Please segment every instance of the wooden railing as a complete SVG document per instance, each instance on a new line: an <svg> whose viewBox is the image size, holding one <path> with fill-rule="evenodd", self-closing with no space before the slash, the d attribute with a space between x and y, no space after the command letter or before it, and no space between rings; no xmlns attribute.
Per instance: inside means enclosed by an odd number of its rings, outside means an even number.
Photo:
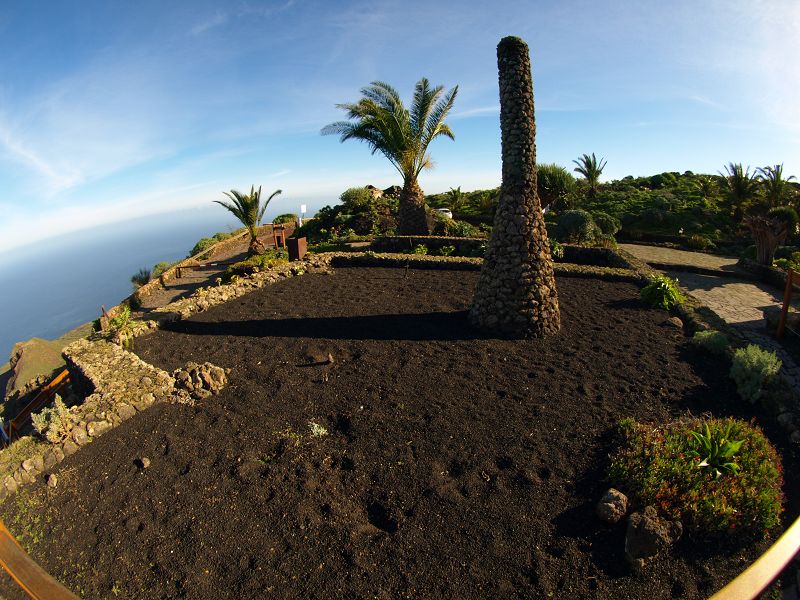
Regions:
<svg viewBox="0 0 800 600"><path fill-rule="evenodd" d="M53 400L54 396L64 387L70 382L69 370L63 369L58 375L42 388L36 396L25 406L24 406L14 418L4 425L4 432L9 444L14 434L26 426L31 418L31 414L42 409L46 405Z"/></svg>
<svg viewBox="0 0 800 600"><path fill-rule="evenodd" d="M800 548L800 519L799 517L768 550L735 579L711 597L711 600L750 600L755 598L775 580L798 552Z"/></svg>
<svg viewBox="0 0 800 600"><path fill-rule="evenodd" d="M21 547L2 522L0 522L0 564L16 583L32 598L39 600L79 600L76 596L63 586L36 563Z"/></svg>

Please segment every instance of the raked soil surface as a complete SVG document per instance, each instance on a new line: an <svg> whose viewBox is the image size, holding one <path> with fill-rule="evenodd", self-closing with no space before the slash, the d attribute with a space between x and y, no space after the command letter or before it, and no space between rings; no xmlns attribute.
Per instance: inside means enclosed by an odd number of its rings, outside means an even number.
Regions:
<svg viewBox="0 0 800 600"><path fill-rule="evenodd" d="M4 502L0 515L46 569L87 598L637 598L706 597L733 578L770 543L765 540L736 550L685 538L636 576L626 566L623 550L625 525L605 526L594 517L594 505L608 486L603 479L615 424L624 417L661 422L686 413L747 416L727 376L727 366L689 349L681 331L663 325L667 313L642 307L634 284L565 277L558 278L563 327L558 335L542 340L517 341L477 337L466 324L466 311L478 273L353 268L285 280L136 341L139 356L170 371L191 360L232 368L229 385L221 394L195 405L160 405L134 417L61 464L57 489L36 485ZM21 598L5 578L0 593ZM146 470L136 464L140 456L152 461Z"/></svg>

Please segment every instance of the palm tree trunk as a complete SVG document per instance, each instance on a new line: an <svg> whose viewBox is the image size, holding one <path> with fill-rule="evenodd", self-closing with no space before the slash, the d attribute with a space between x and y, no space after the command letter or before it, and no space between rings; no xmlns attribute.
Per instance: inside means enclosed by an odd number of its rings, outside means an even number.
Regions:
<svg viewBox="0 0 800 600"><path fill-rule="evenodd" d="M266 246L257 237L257 230L255 230L250 232L251 238L248 250L248 257L263 254L266 250Z"/></svg>
<svg viewBox="0 0 800 600"><path fill-rule="evenodd" d="M399 199L399 233L402 235L429 235L430 232L428 222L424 194L417 181L416 178L409 178L405 180Z"/></svg>

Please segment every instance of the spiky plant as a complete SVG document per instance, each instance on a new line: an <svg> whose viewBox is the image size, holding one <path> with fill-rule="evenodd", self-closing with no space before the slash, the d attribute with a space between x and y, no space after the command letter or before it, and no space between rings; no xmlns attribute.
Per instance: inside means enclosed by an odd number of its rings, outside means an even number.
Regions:
<svg viewBox="0 0 800 600"><path fill-rule="evenodd" d="M721 186L735 221L737 222L741 221L749 204L755 199L758 193L758 180L755 174L750 174L750 167L744 168L741 163L729 163L725 168L725 173L719 172Z"/></svg>
<svg viewBox="0 0 800 600"><path fill-rule="evenodd" d="M543 210L548 207L561 209L562 205L569 207L569 199L576 186L576 181L573 175L566 170L568 169L556 164L541 164L537 166L537 190Z"/></svg>
<svg viewBox="0 0 800 600"><path fill-rule="evenodd" d="M761 182L767 203L770 208L782 205L787 198L790 192L789 182L796 178L793 176L783 178L783 164L778 164L757 169L757 175Z"/></svg>
<svg viewBox="0 0 800 600"><path fill-rule="evenodd" d="M451 211L455 213L457 211L462 207L467 197L465 193L461 191L461 187L460 186L456 188L451 188L446 192L447 200L447 204Z"/></svg>
<svg viewBox="0 0 800 600"><path fill-rule="evenodd" d="M584 154L577 160L572 161L578 166L573 170L582 175L586 180L589 186L589 197L595 197L599 186L599 178L607 162L601 157L599 163L594 153L592 155Z"/></svg>
<svg viewBox="0 0 800 600"><path fill-rule="evenodd" d="M427 151L430 144L436 137L443 136L455 140L453 132L444 121L452 107L458 90L458 85L445 94L443 86L431 87L427 78L422 78L416 85L410 110L405 107L396 90L387 83L376 81L361 89L362 97L357 103L338 104L337 107L346 111L348 120L331 123L321 130L322 135L339 135L341 143L352 138L367 143L374 154L380 151L403 176L403 186L399 200L399 229L402 234L429 234L425 208L425 196L418 183L418 177L423 170L432 168L433 162Z"/></svg>
<svg viewBox="0 0 800 600"><path fill-rule="evenodd" d="M280 188L272 193L262 204L261 197L261 185L257 191L252 185L250 194L244 194L235 189L228 192L223 192L232 202L214 201L229 210L247 229L251 239L248 250L248 256L265 253L266 247L257 238L257 229L270 202L273 198L281 193Z"/></svg>

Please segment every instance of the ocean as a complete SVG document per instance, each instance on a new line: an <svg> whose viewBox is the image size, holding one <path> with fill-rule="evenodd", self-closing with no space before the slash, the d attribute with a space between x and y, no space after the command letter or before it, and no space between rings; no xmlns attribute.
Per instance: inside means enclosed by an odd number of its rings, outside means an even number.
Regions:
<svg viewBox="0 0 800 600"><path fill-rule="evenodd" d="M36 337L52 340L82 324L97 319L103 306L109 308L133 292L130 277L142 268L149 268L161 261L173 261L185 258L198 240L218 232L229 232L241 227L240 223L221 207L212 206L150 216L71 233L7 252L0 256L0 364L6 363L14 343ZM279 211L267 211L264 222L277 215Z"/></svg>

